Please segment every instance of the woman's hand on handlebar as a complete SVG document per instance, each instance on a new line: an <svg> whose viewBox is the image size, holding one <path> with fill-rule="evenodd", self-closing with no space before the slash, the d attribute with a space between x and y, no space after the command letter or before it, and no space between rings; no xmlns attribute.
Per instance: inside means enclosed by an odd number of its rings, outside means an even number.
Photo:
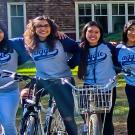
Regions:
<svg viewBox="0 0 135 135"><path fill-rule="evenodd" d="M20 95L21 99L26 99L32 97L32 93L33 95L32 91L29 91L29 88L24 88L23 90L22 88Z"/></svg>

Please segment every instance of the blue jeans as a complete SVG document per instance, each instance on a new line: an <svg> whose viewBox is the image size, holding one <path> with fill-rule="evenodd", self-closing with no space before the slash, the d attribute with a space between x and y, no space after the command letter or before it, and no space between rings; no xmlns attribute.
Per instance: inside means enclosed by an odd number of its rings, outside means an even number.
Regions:
<svg viewBox="0 0 135 135"><path fill-rule="evenodd" d="M17 135L16 124L16 113L18 108L19 102L19 90L12 90L14 91L4 92L0 92L0 123L3 125L5 132L6 135Z"/></svg>

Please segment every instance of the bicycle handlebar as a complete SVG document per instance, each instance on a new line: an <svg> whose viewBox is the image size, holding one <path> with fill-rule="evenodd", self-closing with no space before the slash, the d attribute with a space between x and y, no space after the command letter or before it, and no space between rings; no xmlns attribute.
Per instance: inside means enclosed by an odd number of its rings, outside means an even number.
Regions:
<svg viewBox="0 0 135 135"><path fill-rule="evenodd" d="M0 85L0 89L4 89L4 88L9 86L13 84L14 82L19 81L23 81L24 80L25 81L30 79L31 80L34 78L26 75L22 75L18 73L7 70L0 70L0 78L4 78L9 77L13 79L14 80L12 80L5 84L1 86Z"/></svg>
<svg viewBox="0 0 135 135"><path fill-rule="evenodd" d="M7 70L1 70L0 73L0 77L4 78L5 77L12 77L14 80L19 81L17 80L22 81L24 80L24 81L29 79L32 80L33 78L29 76L25 75L22 75L18 73ZM120 75L121 74L123 74L129 76L134 76L135 78L135 73L132 68L128 67L130 68L124 68L116 67L115 65L114 69L120 72L121 71ZM67 78L69 77L64 77L62 78L49 78L44 80L54 80L54 81L59 79L63 82L61 83L66 83L72 87L74 89L76 89L76 86L75 86L69 82ZM112 88L116 86L117 75L115 76L114 77L114 78L110 80L109 81L105 86L107 88Z"/></svg>
<svg viewBox="0 0 135 135"><path fill-rule="evenodd" d="M135 69L134 69L130 67L126 68L122 68L114 66L116 67L113 68L117 71L122 73L119 74L123 74L127 76L134 76L135 78ZM134 71L133 72L133 70L134 70Z"/></svg>
<svg viewBox="0 0 135 135"><path fill-rule="evenodd" d="M0 77L5 78L6 77L10 77L14 79L15 80L23 81L24 80L28 80L28 79L32 80L32 77L26 75L22 75L18 73L7 70L2 70L0 73Z"/></svg>

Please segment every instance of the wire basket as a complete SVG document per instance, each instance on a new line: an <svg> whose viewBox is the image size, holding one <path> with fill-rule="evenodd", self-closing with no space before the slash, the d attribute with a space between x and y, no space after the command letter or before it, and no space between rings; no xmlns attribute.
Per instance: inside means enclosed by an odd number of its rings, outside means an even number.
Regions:
<svg viewBox="0 0 135 135"><path fill-rule="evenodd" d="M82 113L82 111L88 111L92 113L98 113L109 112L112 106L112 94L113 90L110 89L105 87L104 85L86 85L84 86L76 86L73 90L74 101L75 105L75 109L76 113Z"/></svg>

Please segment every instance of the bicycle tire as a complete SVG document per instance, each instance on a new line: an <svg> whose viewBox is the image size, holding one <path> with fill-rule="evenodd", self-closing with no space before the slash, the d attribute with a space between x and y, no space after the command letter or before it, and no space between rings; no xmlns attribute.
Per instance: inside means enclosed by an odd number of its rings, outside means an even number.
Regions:
<svg viewBox="0 0 135 135"><path fill-rule="evenodd" d="M64 123L62 118L57 108L54 110L54 112L52 118L50 122L51 122L50 125L49 132L50 134L48 135L68 135L66 131Z"/></svg>
<svg viewBox="0 0 135 135"><path fill-rule="evenodd" d="M100 114L92 114L90 117L88 124L88 135L102 135L102 124L100 116Z"/></svg>
<svg viewBox="0 0 135 135"><path fill-rule="evenodd" d="M39 124L38 123L37 118L33 117L35 116L29 115L25 120L23 119L21 123L20 135L43 135L41 133L41 129Z"/></svg>

